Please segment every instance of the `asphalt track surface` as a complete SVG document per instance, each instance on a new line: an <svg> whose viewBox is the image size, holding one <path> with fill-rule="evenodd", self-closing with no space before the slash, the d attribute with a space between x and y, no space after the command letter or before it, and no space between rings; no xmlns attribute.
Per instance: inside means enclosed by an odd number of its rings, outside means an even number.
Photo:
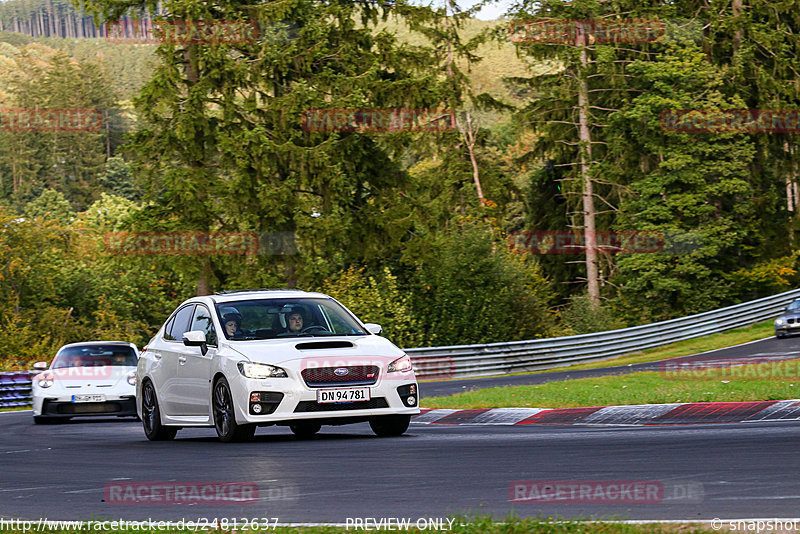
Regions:
<svg viewBox="0 0 800 534"><path fill-rule="evenodd" d="M495 387L541 384L547 382L625 374L635 372L665 370L665 362L676 364L694 362L720 362L752 359L759 362L800 358L800 335L779 339L772 337L740 345L699 354L666 360L636 364L578 371L572 370L556 371L537 374L447 380L420 383L420 397L445 396L472 390Z"/></svg>
<svg viewBox="0 0 800 534"><path fill-rule="evenodd" d="M412 424L407 434L397 438L376 438L366 424L324 428L312 441L298 441L283 427L260 428L251 443L224 444L217 441L213 429L181 430L174 442L148 442L139 423L128 420L74 420L60 425L32 425L30 411L0 413L0 517L34 519L161 520L186 521L220 518L277 518L281 522L346 522L358 518L443 518L456 513L490 514L499 519L512 511L519 515L588 518L701 520L714 518L797 517L800 506L800 477L797 472L800 431L799 421L679 426L627 427L582 427L578 426L484 427ZM108 502L107 485L144 484L162 485L165 481L184 485L195 482L250 483L258 487L258 498L251 503L209 502L182 504ZM617 485L646 481L662 488L657 498L623 502L609 494L605 499L560 498L545 502L536 499L514 502L514 487L518 481L536 482L539 488L552 487L554 482ZM770 339L736 348L746 356L780 356ZM787 339L778 345L784 354L800 346L800 339Z"/></svg>

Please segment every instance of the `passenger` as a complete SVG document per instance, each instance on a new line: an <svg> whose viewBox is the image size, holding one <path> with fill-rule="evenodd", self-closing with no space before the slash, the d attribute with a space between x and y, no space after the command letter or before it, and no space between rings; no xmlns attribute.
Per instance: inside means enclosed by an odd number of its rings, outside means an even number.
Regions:
<svg viewBox="0 0 800 534"><path fill-rule="evenodd" d="M226 313L223 317L223 325L225 329L227 337L230 338L243 335L241 329L242 317L237 311L233 310Z"/></svg>

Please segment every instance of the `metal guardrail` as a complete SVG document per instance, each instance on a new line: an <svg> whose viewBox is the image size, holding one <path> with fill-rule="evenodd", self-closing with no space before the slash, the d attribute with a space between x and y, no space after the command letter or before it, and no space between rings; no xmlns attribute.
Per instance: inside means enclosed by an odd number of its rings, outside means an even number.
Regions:
<svg viewBox="0 0 800 534"><path fill-rule="evenodd" d="M782 309L792 301L800 297L800 288L784 293L728 307L681 318L640 326L606 332L514 342L405 349L412 359L418 377L431 379L440 378L458 378L488 376L553 368L579 362L596 361L667 344L720 332L754 323L777 316ZM31 406L31 379L35 371L0 373L0 407Z"/></svg>
<svg viewBox="0 0 800 534"><path fill-rule="evenodd" d="M8 372L0 373L0 407L9 407L30 406L32 403L31 396L32 376L37 372L29 371L19 371L17 372Z"/></svg>
<svg viewBox="0 0 800 534"><path fill-rule="evenodd" d="M404 349L412 359L418 377L432 379L478 377L547 369L578 363L601 360L654 347L720 332L754 323L777 316L792 301L800 297L800 288L776 295L686 317L618 330L597 333L524 341L469 345Z"/></svg>

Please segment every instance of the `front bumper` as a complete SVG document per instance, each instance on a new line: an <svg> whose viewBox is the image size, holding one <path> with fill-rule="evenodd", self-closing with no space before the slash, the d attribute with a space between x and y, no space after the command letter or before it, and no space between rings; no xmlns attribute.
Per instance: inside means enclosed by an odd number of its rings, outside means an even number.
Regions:
<svg viewBox="0 0 800 534"><path fill-rule="evenodd" d="M775 325L775 330L777 336L778 333L783 334L791 334L800 332L800 322L796 322L791 324L786 323L781 326Z"/></svg>
<svg viewBox="0 0 800 534"><path fill-rule="evenodd" d="M45 397L41 399L41 405L38 410L34 409L34 415L55 418L66 418L88 416L137 416L136 404L134 395L111 397L107 396L105 402L96 402L74 403L71 398Z"/></svg>
<svg viewBox="0 0 800 534"><path fill-rule="evenodd" d="M397 380L384 380L369 387L370 393L370 400L335 403L317 403L317 389L339 389L339 387L311 388L290 379L251 379L243 378L231 384L238 423L273 424L287 424L293 421L315 419L331 424L350 422L380 415L416 415L420 413L418 391L418 385L415 379ZM251 393L260 393L260 402L253 402ZM253 410L256 404L260 405L259 411ZM343 386L342 390L358 386Z"/></svg>

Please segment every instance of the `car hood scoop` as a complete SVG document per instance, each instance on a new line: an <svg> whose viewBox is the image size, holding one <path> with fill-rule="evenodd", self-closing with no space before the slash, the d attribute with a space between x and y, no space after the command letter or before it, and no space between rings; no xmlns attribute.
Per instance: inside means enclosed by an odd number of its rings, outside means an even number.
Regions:
<svg viewBox="0 0 800 534"><path fill-rule="evenodd" d="M353 342L340 340L341 341L327 341L305 342L296 344L295 347L298 350L317 350L324 349L347 348L351 348L354 346Z"/></svg>

